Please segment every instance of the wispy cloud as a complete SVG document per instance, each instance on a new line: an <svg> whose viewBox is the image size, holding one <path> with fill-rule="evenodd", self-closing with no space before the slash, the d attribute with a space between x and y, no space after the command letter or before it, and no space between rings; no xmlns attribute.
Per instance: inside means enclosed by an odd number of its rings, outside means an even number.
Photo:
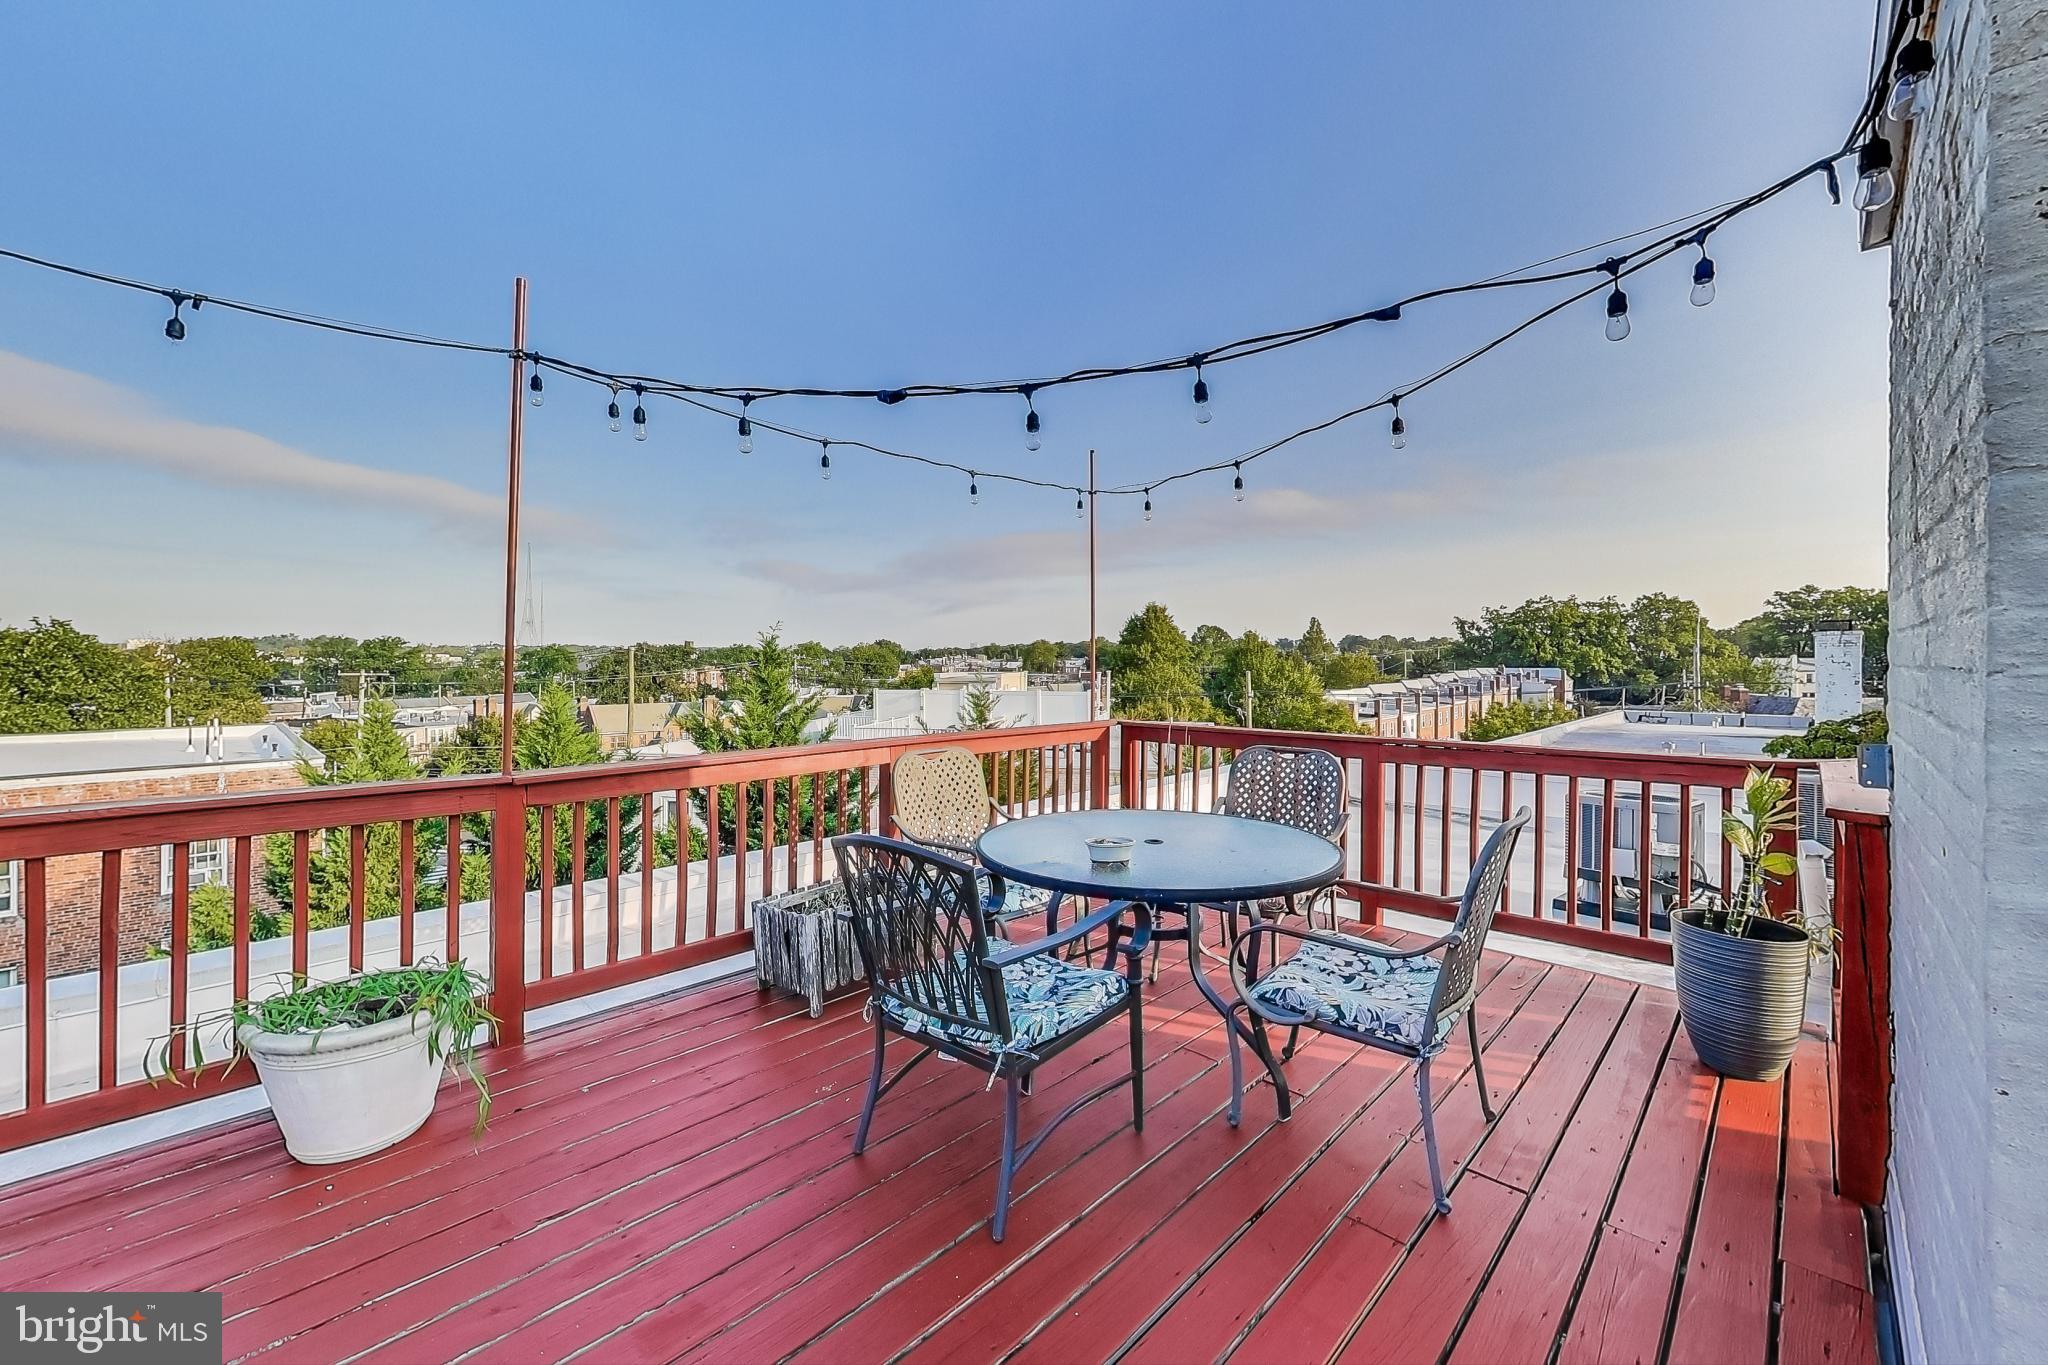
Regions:
<svg viewBox="0 0 2048 1365"><path fill-rule="evenodd" d="M34 459L37 451L60 452L67 461L88 460L150 469L223 487L273 489L321 499L338 498L480 534L503 526L503 497L442 478L357 464L310 453L248 430L193 421L164 412L144 396L106 380L0 350L0 435L14 438L7 454ZM592 530L579 518L536 507L524 519L540 533L585 540Z"/></svg>

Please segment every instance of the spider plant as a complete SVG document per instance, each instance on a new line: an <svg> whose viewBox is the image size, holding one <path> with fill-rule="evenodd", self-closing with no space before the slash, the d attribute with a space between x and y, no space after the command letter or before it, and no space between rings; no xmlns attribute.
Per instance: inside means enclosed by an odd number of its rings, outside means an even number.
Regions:
<svg viewBox="0 0 2048 1365"><path fill-rule="evenodd" d="M1709 893L1698 906L1704 926L1735 938L1745 938L1756 918L1776 919L1808 934L1815 957L1831 955L1838 932L1824 920L1795 909L1775 916L1768 903L1769 889L1797 871L1795 856L1772 846L1797 828L1798 816L1792 781L1752 767L1747 772L1739 798L1722 817L1722 836L1742 861L1743 872L1732 895Z"/></svg>
<svg viewBox="0 0 2048 1365"><path fill-rule="evenodd" d="M333 982L312 983L292 978L286 989L200 1017L158 1041L147 1053L145 1070L150 1079L184 1083L172 1064L173 1039L189 1037L195 1078L209 1065L201 1040L208 1029L226 1022L232 1040L245 1025L276 1034L311 1035L317 1050L319 1036L331 1029L363 1027L423 1013L428 1014L428 1052L435 1061L448 1060L477 1087L478 1103L475 1131L480 1136L488 1120L493 1099L476 1057L479 1028L495 1036L497 1020L484 1005L487 982L463 962L448 964L427 960L414 966L365 972ZM240 1063L244 1052L232 1046L227 1056L219 1059L226 1076Z"/></svg>

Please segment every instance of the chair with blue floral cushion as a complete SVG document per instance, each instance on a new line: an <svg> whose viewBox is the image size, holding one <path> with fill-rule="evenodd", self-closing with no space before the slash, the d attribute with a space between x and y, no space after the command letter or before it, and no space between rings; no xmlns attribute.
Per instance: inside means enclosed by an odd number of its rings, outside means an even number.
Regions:
<svg viewBox="0 0 2048 1365"><path fill-rule="evenodd" d="M1429 1068L1462 1016L1468 1026L1474 1074L1485 1119L1490 1123L1496 1118L1485 1080L1474 1004L1480 956L1503 897L1505 878L1516 842L1532 818L1526 806L1492 832L1481 850L1458 906L1450 933L1417 948L1397 949L1352 935L1296 929L1268 921L1246 927L1230 960L1239 999L1261 1037L1267 1023L1315 1030L1414 1059L1425 1146L1436 1210L1449 1214L1434 1128ZM1266 934L1300 941L1295 953L1264 974L1258 974L1258 939ZM1229 1030L1233 1050L1239 1046L1236 1030ZM1292 1039L1282 1056L1292 1055Z"/></svg>
<svg viewBox="0 0 2048 1365"><path fill-rule="evenodd" d="M851 834L832 840L848 899L848 916L867 974L875 1039L869 1087L853 1143L856 1154L864 1150L875 1106L915 1065L936 1052L985 1072L1005 1085L1003 1138L992 1227L993 1240L1003 1240L1014 1173L1059 1125L1087 1104L1126 1084L1131 1086L1134 1124L1143 1131L1142 1011L1138 993L1122 974L1062 960L1057 950L1084 939L1125 909L1111 905L1035 942L1012 945L990 936L974 866L898 840ZM1020 1148L1018 1140L1019 1109L1036 1068L1120 1015L1128 1016L1131 1070L1073 1101ZM885 1041L892 1032L922 1046L887 1082L883 1080Z"/></svg>

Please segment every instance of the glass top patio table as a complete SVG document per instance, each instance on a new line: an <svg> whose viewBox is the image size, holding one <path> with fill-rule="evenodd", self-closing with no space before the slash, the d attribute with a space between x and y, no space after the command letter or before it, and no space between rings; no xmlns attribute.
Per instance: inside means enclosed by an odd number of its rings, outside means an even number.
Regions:
<svg viewBox="0 0 2048 1365"><path fill-rule="evenodd" d="M983 865L1005 878L1070 894L1164 905L1248 901L1312 890L1341 875L1343 852L1326 839L1288 826L1216 814L1147 810L1090 810L1025 817L993 826L980 837L977 847ZM1086 840L1103 836L1124 836L1135 840L1129 863L1099 866L1090 860Z"/></svg>

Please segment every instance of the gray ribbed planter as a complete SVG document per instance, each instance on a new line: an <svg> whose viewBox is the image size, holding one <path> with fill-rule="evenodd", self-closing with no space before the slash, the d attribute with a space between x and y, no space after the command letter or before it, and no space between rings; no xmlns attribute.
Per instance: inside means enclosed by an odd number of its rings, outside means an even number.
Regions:
<svg viewBox="0 0 2048 1365"><path fill-rule="evenodd" d="M1733 1079L1766 1080L1781 1077L1794 1054L1803 1022L1810 959L1808 935L1796 927L1760 916L1751 921L1748 936L1738 939L1702 926L1703 911L1686 909L1675 916L1673 946L1677 993L1684 1026L1702 1063Z"/></svg>

